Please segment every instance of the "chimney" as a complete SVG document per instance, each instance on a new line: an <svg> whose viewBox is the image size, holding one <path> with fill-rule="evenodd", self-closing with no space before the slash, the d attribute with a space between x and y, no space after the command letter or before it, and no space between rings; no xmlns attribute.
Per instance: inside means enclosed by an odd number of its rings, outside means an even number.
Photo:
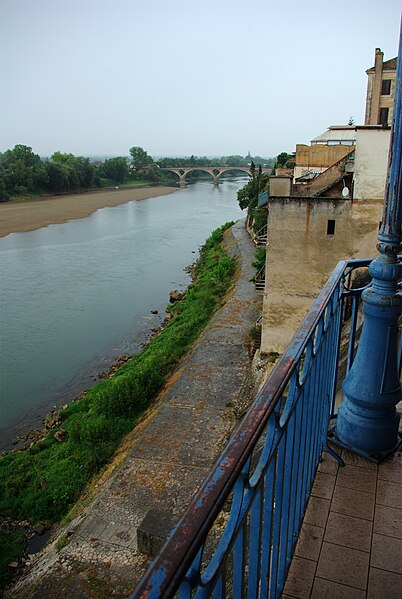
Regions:
<svg viewBox="0 0 402 599"><path fill-rule="evenodd" d="M376 72L378 72L378 70L381 74L382 70L383 58L384 54L381 50L380 48L376 48L375 51L375 60L374 67Z"/></svg>

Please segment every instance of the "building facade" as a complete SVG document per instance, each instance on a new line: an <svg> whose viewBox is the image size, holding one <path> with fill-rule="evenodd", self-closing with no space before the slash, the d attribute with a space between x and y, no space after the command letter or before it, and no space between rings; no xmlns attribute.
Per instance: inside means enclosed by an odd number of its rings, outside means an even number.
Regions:
<svg viewBox="0 0 402 599"><path fill-rule="evenodd" d="M365 119L365 125L390 125L392 120L392 115L396 76L397 57L384 62L383 59L383 53L380 48L376 48L375 53L375 62L374 66L366 71L368 76L367 89Z"/></svg>

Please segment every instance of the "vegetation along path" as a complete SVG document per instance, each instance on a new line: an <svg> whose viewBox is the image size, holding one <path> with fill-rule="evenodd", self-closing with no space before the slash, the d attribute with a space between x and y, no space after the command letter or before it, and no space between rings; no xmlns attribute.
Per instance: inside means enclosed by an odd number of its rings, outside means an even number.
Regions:
<svg viewBox="0 0 402 599"><path fill-rule="evenodd" d="M226 245L230 255L236 256L239 267L237 280L224 306L216 313L191 351L175 370L153 408L126 439L110 466L88 495L75 510L74 519L60 528L58 537L33 559L29 571L11 592L10 596L27 597L101 597L105 596L124 597L151 561L143 549L157 550L158 537L164 538L170 528L179 518L212 464L223 448L236 422L236 407L240 402L250 363L250 331L256 319L258 299L251 281L254 246L245 230L244 221L238 221L226 235Z"/></svg>

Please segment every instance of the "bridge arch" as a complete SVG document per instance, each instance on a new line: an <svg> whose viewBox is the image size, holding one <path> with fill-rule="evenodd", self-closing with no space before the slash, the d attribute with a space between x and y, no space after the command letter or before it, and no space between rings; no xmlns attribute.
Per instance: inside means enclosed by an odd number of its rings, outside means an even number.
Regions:
<svg viewBox="0 0 402 599"><path fill-rule="evenodd" d="M249 167L235 167L237 166L232 167L228 166L229 167L222 167L218 170L220 170L218 177L220 178L220 177L224 172L231 171L239 171L245 173L250 176L251 176L251 172Z"/></svg>
<svg viewBox="0 0 402 599"><path fill-rule="evenodd" d="M191 173L189 172L200 171L205 172L209 174L215 180L216 175L213 168L205 167L193 167L185 170L184 177L185 178L187 174Z"/></svg>
<svg viewBox="0 0 402 599"><path fill-rule="evenodd" d="M197 166L192 167L164 167L160 169L162 170L175 173L179 177L180 183L184 183L186 179L187 174L194 171L198 171L205 172L211 175L214 183L217 184L220 179L222 174L229 171L236 171L244 173L251 177L251 172L249 167L237 166L213 166L209 167ZM263 173L266 169L263 169Z"/></svg>

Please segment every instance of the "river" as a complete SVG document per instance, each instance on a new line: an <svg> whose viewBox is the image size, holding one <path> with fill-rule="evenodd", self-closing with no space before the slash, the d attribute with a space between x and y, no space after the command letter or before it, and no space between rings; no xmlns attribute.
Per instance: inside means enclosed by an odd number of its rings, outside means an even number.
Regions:
<svg viewBox="0 0 402 599"><path fill-rule="evenodd" d="M26 433L29 428L40 427L42 418L51 410L60 406L100 380L99 375L110 367L119 355L135 353L163 321L170 290L185 288L191 280L184 268L195 261L200 246L214 229L227 221L241 219L242 213L237 204L236 193L247 179L224 180L217 188L207 181L193 184L172 194L98 210L87 218L50 226L30 232L14 233L0 239L0 326L0 450L9 447L12 437Z"/></svg>

